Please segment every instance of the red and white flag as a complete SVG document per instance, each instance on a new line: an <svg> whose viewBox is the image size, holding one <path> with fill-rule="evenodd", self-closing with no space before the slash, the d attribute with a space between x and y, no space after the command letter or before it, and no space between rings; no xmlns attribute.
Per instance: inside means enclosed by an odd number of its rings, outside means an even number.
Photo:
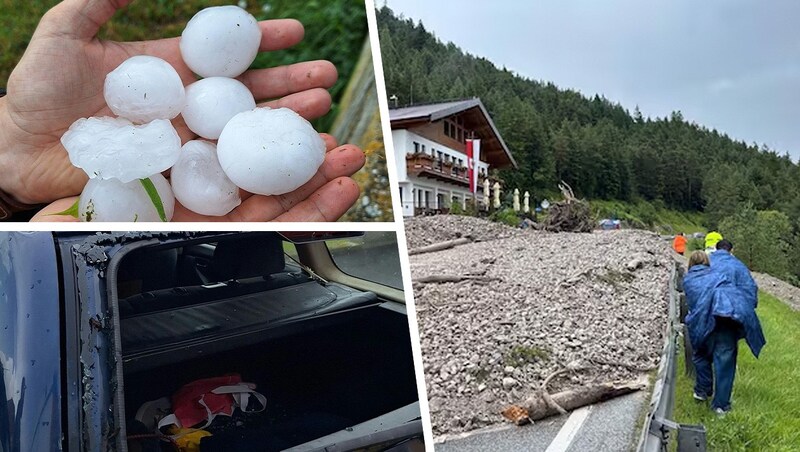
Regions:
<svg viewBox="0 0 800 452"><path fill-rule="evenodd" d="M478 173L478 163L480 160L480 139L466 139L466 148L468 167L470 189L471 193L476 193L477 189Z"/></svg>

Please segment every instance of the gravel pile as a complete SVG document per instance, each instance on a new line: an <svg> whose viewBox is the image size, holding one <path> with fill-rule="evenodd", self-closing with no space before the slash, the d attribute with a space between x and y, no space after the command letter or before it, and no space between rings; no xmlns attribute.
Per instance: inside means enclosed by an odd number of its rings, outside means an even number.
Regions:
<svg viewBox="0 0 800 452"><path fill-rule="evenodd" d="M671 268L674 263L668 243L647 232L622 230L586 234L515 231L506 238L464 245L444 251L410 256L412 279L436 275L472 275L478 278L457 283L415 284L415 302L417 307L426 381L434 431L438 435L462 432L504 422L499 412L509 404L521 402L541 385L546 377L564 366L583 369L554 378L548 387L551 393L593 382L635 379L658 365L665 333L668 302L667 298ZM425 239L415 241L414 234L426 222L415 220L407 228L408 240L418 246L432 240L430 232L424 227Z"/></svg>
<svg viewBox="0 0 800 452"><path fill-rule="evenodd" d="M521 230L497 223L474 217L455 215L434 215L425 217L415 217L405 220L405 226L408 248L412 249L465 236L469 236L478 241L512 237L524 233Z"/></svg>
<svg viewBox="0 0 800 452"><path fill-rule="evenodd" d="M800 310L800 288L792 285L784 281L764 273L751 272L760 289L778 298L783 301L795 310Z"/></svg>

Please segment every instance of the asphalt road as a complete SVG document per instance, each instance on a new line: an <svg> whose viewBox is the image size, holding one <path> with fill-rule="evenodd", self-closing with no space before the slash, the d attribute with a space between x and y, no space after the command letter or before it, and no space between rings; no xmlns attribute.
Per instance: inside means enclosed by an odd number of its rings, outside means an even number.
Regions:
<svg viewBox="0 0 800 452"><path fill-rule="evenodd" d="M481 430L471 433L467 436L435 444L436 452L520 451L575 452L591 451L614 452L626 452L635 448L639 440L638 419L646 409L649 397L649 391L641 391L588 407L588 414L580 425L576 428L577 432L570 436L559 432L571 430L575 426L574 421L565 427L571 415L576 414L578 410L563 416L554 417L523 427L517 427L512 425Z"/></svg>

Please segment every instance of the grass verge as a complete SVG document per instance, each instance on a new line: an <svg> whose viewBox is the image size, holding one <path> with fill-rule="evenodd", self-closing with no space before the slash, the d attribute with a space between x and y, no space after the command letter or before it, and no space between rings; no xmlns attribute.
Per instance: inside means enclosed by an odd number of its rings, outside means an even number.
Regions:
<svg viewBox="0 0 800 452"><path fill-rule="evenodd" d="M705 233L707 229L703 226L704 220L704 214L697 212L684 212L665 208L662 203L653 203L644 201L632 202L597 200L591 200L590 204L593 216L598 219L615 217L636 228L652 229L658 232L671 234L682 232L686 233L701 232Z"/></svg>
<svg viewBox="0 0 800 452"><path fill-rule="evenodd" d="M693 379L685 376L683 353L679 351L675 414L676 422L705 425L707 430L708 450L733 451L800 451L800 313L793 311L781 301L761 291L758 312L768 342L759 359L754 358L744 341L740 341L736 377L734 386L733 411L721 419L712 413L707 403L697 403L692 399Z"/></svg>

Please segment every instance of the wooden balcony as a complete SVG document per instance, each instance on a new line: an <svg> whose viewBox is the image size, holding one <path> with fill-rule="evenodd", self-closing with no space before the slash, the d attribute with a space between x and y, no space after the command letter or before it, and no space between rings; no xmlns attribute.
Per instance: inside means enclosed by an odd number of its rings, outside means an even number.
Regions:
<svg viewBox="0 0 800 452"><path fill-rule="evenodd" d="M407 154L407 174L419 177L424 177L467 187L469 187L469 180L466 167L454 166L452 162L446 162L435 158L428 154L417 153L419 154Z"/></svg>

